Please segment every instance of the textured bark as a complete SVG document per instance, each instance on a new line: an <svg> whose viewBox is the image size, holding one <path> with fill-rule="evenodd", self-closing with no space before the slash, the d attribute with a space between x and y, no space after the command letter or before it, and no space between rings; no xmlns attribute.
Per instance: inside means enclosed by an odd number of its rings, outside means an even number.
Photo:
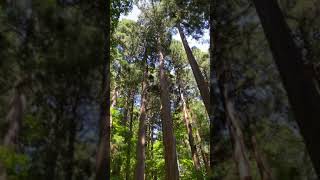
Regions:
<svg viewBox="0 0 320 180"><path fill-rule="evenodd" d="M239 117L234 106L234 103L232 99L229 95L229 86L228 86L231 81L231 74L229 66L225 65L225 62L219 66L219 70L221 73L219 77L219 85L221 89L220 89L223 95L224 106L225 108L225 113L227 118L227 122L229 126L231 137L233 141L234 155L237 166L238 167L239 177L242 180L248 180L252 179L250 171L250 164L247 155L247 150L245 146L244 137L242 130L240 118Z"/></svg>
<svg viewBox="0 0 320 180"><path fill-rule="evenodd" d="M3 146L12 150L16 151L18 147L17 146L19 142L19 139L18 139L21 127L21 126L23 115L24 109L25 111L26 100L21 88L19 84L15 89L15 91L12 99L10 105L9 111L6 118L9 125L8 129L5 135L4 136L3 142ZM7 179L7 175L5 167L2 164L2 162L0 162L0 180L5 180Z"/></svg>
<svg viewBox="0 0 320 180"><path fill-rule="evenodd" d="M111 139L110 134L111 136L110 109L110 0L99 0L100 5L102 17L102 29L104 37L103 58L103 68L102 91L102 100L100 114L100 128L99 143L96 158L96 180L110 180L110 145Z"/></svg>
<svg viewBox="0 0 320 180"><path fill-rule="evenodd" d="M320 144L315 141L314 137L320 137L320 120L319 122L320 114L320 96L315 85L314 80L307 75L303 67L302 54L295 44L288 26L276 0L253 0L266 36L270 46L273 57L276 63L285 88L287 92L288 98L295 117L299 125L302 136L303 136L317 175L320 177Z"/></svg>
<svg viewBox="0 0 320 180"><path fill-rule="evenodd" d="M209 51L210 55L210 111L209 115L210 121L210 154L209 158L210 168L209 178L219 180L223 178L219 174L215 173L215 168L224 160L226 149L221 145L221 141L224 137L224 133L223 133L226 129L226 121L225 114L223 110L223 102L221 92L218 90L220 89L217 78L218 74L216 71L217 62L221 61L221 50L223 46L221 43L221 33L218 31L221 31L216 20L217 17L219 17L218 9L217 5L224 2L218 1L214 1L210 3L210 16L209 20L210 30L210 47Z"/></svg>
<svg viewBox="0 0 320 180"><path fill-rule="evenodd" d="M115 87L115 88L112 94L111 103L110 109L112 109L116 106L117 100L119 94L118 87ZM113 119L111 113L110 115L110 128L112 131L113 123Z"/></svg>
<svg viewBox="0 0 320 180"><path fill-rule="evenodd" d="M199 159L199 156L197 152L197 149L193 135L192 124L191 126L192 120L190 116L189 109L188 109L186 101L183 93L181 89L180 90L180 96L182 101L183 107L184 120L188 135L189 145L190 145L191 153L194 165L199 177L197 178L202 179L203 177L199 175L203 174L201 172L201 167Z"/></svg>
<svg viewBox="0 0 320 180"><path fill-rule="evenodd" d="M191 67L199 90L207 112L209 115L210 105L210 101L209 88L200 69L198 64L190 48L184 33L182 28L181 28L180 24L177 24L177 26L182 42L187 55L188 60Z"/></svg>
<svg viewBox="0 0 320 180"><path fill-rule="evenodd" d="M266 163L264 158L257 145L257 141L255 135L252 134L251 137L251 141L254 154L258 169L262 180L272 180L272 175L271 170Z"/></svg>
<svg viewBox="0 0 320 180"><path fill-rule="evenodd" d="M148 70L147 57L147 53L145 53L145 70L143 78L141 96L141 105L140 109L139 126L138 136L137 151L137 162L135 172L135 179L138 180L144 180L145 178L145 162L146 154L145 156L146 146L146 126L147 114L146 110L147 102L147 97L148 77Z"/></svg>
<svg viewBox="0 0 320 180"><path fill-rule="evenodd" d="M125 173L125 179L128 180L130 179L130 171L131 155L131 147L132 143L131 142L133 131L133 120L134 112L133 114L134 104L134 98L132 98L130 113L129 131L129 132L126 138L126 142L128 142L127 150L126 154L126 158L127 160L125 170L126 170ZM134 91L132 91L132 95L130 96L134 97Z"/></svg>
<svg viewBox="0 0 320 180"><path fill-rule="evenodd" d="M210 171L210 167L208 158L207 154L204 149L202 145L202 142L200 134L197 128L196 127L196 131L195 129L197 143L199 144L199 149L201 153L202 159L204 163L207 173L211 172Z"/></svg>
<svg viewBox="0 0 320 180"><path fill-rule="evenodd" d="M161 111L161 118L162 122L164 150L165 164L166 180L175 180L179 179L179 174L177 162L176 147L176 143L174 134L173 129L173 124L170 107L171 109L171 106L169 96L168 82L167 79L165 72L164 63L164 59L162 50L159 43L158 52L159 50L160 72L160 89Z"/></svg>
<svg viewBox="0 0 320 180"><path fill-rule="evenodd" d="M15 150L18 143L19 142L18 138L21 126L23 116L23 112L24 112L26 100L24 95L22 91L18 86L15 90L13 98L10 104L10 107L9 112L6 118L8 123L9 123L9 127L4 137L3 144L4 146L9 148Z"/></svg>

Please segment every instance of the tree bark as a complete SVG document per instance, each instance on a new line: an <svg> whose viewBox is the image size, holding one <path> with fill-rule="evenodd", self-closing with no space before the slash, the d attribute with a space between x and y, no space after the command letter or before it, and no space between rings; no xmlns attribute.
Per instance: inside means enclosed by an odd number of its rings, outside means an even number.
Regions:
<svg viewBox="0 0 320 180"><path fill-rule="evenodd" d="M171 106L169 96L168 82L167 79L165 72L164 63L164 59L162 50L160 44L158 44L159 58L160 64L159 68L160 68L159 74L160 72L160 89L161 111L161 115L163 134L164 151L166 176L166 180L175 180L179 179L179 174L177 162L176 147L176 143L174 134L173 129L173 123L171 113Z"/></svg>
<svg viewBox="0 0 320 180"><path fill-rule="evenodd" d="M188 60L193 72L197 85L199 90L207 112L209 115L210 105L210 101L209 88L200 69L198 64L190 48L184 33L182 28L180 24L177 24L177 26L182 42L187 55Z"/></svg>
<svg viewBox="0 0 320 180"><path fill-rule="evenodd" d="M9 125L8 129L4 137L3 142L3 146L11 150L16 151L18 147L17 146L19 141L18 139L21 127L21 125L23 117L23 113L25 109L26 101L25 96L22 91L21 87L18 87L21 85L18 85L15 89L13 97L10 104L9 112L6 118ZM0 180L7 180L7 173L5 168L2 163L1 161L0 164Z"/></svg>
<svg viewBox="0 0 320 180"><path fill-rule="evenodd" d="M144 180L145 178L145 162L146 154L145 156L146 146L146 126L147 114L146 110L147 102L147 98L148 78L148 71L147 56L147 52L145 52L145 59L144 57L145 65L145 70L143 78L141 94L141 105L140 109L139 126L138 136L137 151L137 161L135 173L135 179L138 180Z"/></svg>
<svg viewBox="0 0 320 180"><path fill-rule="evenodd" d="M181 89L180 90L180 96L182 101L183 107L184 120L188 135L189 145L190 145L191 153L194 165L197 172L198 179L202 179L201 167L199 159L199 156L197 152L197 149L193 135L192 124L191 126L192 121L186 101L183 93Z"/></svg>
<svg viewBox="0 0 320 180"><path fill-rule="evenodd" d="M131 93L133 94L132 96L133 98L132 98L130 114L130 115L129 132L127 136L126 142L128 142L127 150L126 154L126 158L127 160L125 170L126 168L125 174L126 172L125 176L126 180L129 180L130 178L130 169L131 155L130 157L131 153L131 143L132 145L131 141L133 132L132 133L133 129L133 121L134 111L133 113L134 106L134 91Z"/></svg>
<svg viewBox="0 0 320 180"><path fill-rule="evenodd" d="M280 9L276 0L253 0L266 36L270 46L273 57L276 63L285 88L287 92L288 98L295 117L300 128L301 133L304 139L316 172L319 178L320 176L320 144L315 141L313 137L320 137L320 120L319 122L320 114L320 96L318 91L316 88L314 80L307 75L303 67L302 54L296 45L293 39L289 28Z"/></svg>
<svg viewBox="0 0 320 180"><path fill-rule="evenodd" d="M227 122L229 126L231 136L233 141L234 155L238 169L239 174L239 178L242 180L251 180L252 178L250 171L250 164L247 155L247 150L245 146L244 137L242 130L240 118L239 117L234 106L234 103L232 99L229 95L228 81L229 82L231 82L231 73L228 65L226 65L224 61L219 68L219 70L221 73L218 79L219 85L221 89L219 90L221 91L223 95L223 99L227 121Z"/></svg>
<svg viewBox="0 0 320 180"><path fill-rule="evenodd" d="M100 114L100 133L99 138L100 136L99 143L97 152L96 163L96 180L106 180L110 179L110 143L111 139L110 134L111 136L110 111L110 0L100 0L102 19L102 26L101 26L103 33L104 37L103 58L103 68L102 91L102 100Z"/></svg>
<svg viewBox="0 0 320 180"><path fill-rule="evenodd" d="M201 153L202 159L204 163L207 173L211 172L210 171L210 167L209 162L207 155L207 154L204 149L202 145L202 142L200 134L197 128L196 129L196 138L197 142L199 145L199 149Z"/></svg>
<svg viewBox="0 0 320 180"><path fill-rule="evenodd" d="M226 129L226 120L225 113L223 109L224 106L220 89L217 78L219 74L214 70L217 70L217 62L219 62L221 58L221 51L222 47L221 40L220 28L215 18L219 17L218 8L218 4L223 3L215 1L210 3L209 21L210 29L210 47L209 51L210 55L210 109L209 113L210 125L210 154L209 158L210 168L209 178L212 179L219 180L223 178L213 170L223 161L225 150L223 146L221 146L221 141L224 137L223 133Z"/></svg>
<svg viewBox="0 0 320 180"><path fill-rule="evenodd" d="M264 158L261 153L257 145L257 141L255 136L253 133L251 136L251 141L254 154L258 169L262 180L272 180L272 174L270 169L267 165Z"/></svg>

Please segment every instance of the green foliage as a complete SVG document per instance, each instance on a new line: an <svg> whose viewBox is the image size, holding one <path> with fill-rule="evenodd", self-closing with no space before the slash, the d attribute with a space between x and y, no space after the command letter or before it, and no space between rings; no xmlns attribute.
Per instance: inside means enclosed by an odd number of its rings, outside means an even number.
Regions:
<svg viewBox="0 0 320 180"><path fill-rule="evenodd" d="M6 147L1 146L0 149L0 161L7 170L8 176L11 177L9 178L14 180L17 179L24 179L26 178L28 174L27 173L29 166L30 161L27 155L15 152Z"/></svg>

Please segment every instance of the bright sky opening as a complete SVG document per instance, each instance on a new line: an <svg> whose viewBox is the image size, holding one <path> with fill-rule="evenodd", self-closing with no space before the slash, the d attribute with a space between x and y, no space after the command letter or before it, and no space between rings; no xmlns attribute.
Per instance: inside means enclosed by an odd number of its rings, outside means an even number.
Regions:
<svg viewBox="0 0 320 180"><path fill-rule="evenodd" d="M200 49L205 52L207 52L209 48L209 31L207 30L205 30L203 37L198 40L193 39L192 37L188 37L187 40L190 46L190 47L194 47L194 46ZM129 19L135 21L137 21L140 14L141 14L141 10L135 5L134 4L132 11L130 12L126 15L122 15L120 16L120 20L125 19ZM180 41L181 41L179 34L178 33L174 35L173 34L173 39Z"/></svg>

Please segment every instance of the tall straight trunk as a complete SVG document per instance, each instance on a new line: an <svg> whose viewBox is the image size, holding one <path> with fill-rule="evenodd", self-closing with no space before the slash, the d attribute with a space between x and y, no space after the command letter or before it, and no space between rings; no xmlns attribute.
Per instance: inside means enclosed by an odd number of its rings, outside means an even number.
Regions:
<svg viewBox="0 0 320 180"><path fill-rule="evenodd" d="M126 160L125 175L125 179L128 180L130 179L130 171L131 155L131 142L133 131L133 121L134 111L133 113L134 108L134 91L131 91L132 95L131 96L133 97L132 99L130 113L130 114L129 131L126 138L126 142L128 142L127 147L126 156Z"/></svg>
<svg viewBox="0 0 320 180"><path fill-rule="evenodd" d="M176 147L176 143L174 134L173 129L173 122L171 114L171 106L169 96L168 82L167 79L165 72L164 63L164 59L162 50L160 44L158 46L159 55L160 67L159 65L160 71L160 89L161 111L161 115L163 134L164 151L166 176L166 180L175 180L179 179L179 174L177 162Z"/></svg>
<svg viewBox="0 0 320 180"><path fill-rule="evenodd" d="M23 113L25 109L26 99L23 90L26 85L23 79L22 81L15 85L13 97L9 106L9 111L7 115L6 119L9 124L9 126L4 136L3 142L3 146L10 149L16 151L18 142L18 136L20 132L23 117ZM32 25L32 0L21 0L17 2L13 3L11 0L7 0L6 3L8 9L12 9L16 11L20 11L22 15L18 18L19 22L17 22L17 29L20 33L21 52L28 51L29 46L30 34L33 28ZM3 164L3 162L0 162L0 180L7 180L7 173L6 169ZM31 56L30 53L25 53L28 55L19 60L23 63ZM23 69L23 67L20 68Z"/></svg>
<svg viewBox="0 0 320 180"><path fill-rule="evenodd" d="M111 133L110 114L110 0L100 0L101 16L102 17L101 21L102 23L101 28L103 32L104 43L103 52L102 50L103 56L103 68L102 91L102 98L100 114L100 129L99 142L96 160L96 180L103 180L110 179L110 144L111 136L110 138Z"/></svg>
<svg viewBox="0 0 320 180"><path fill-rule="evenodd" d="M209 115L210 105L210 99L209 88L200 69L198 64L187 41L186 37L180 24L177 24L177 26L182 42L187 55L188 60L193 72L197 85L199 90L207 112Z"/></svg>
<svg viewBox="0 0 320 180"><path fill-rule="evenodd" d="M215 19L219 16L218 9L218 4L223 3L222 1L215 1L210 3L209 26L210 24L210 47L209 51L210 59L210 109L209 113L210 125L210 154L209 159L210 167L210 171L209 175L210 179L214 179L218 180L223 178L219 174L215 173L215 168L224 160L224 156L226 151L224 147L221 145L221 141L224 137L224 133L223 133L226 129L226 120L225 113L223 109L223 103L222 96L218 82L217 78L218 76L217 67L217 62L219 62L221 58L221 51L222 47L221 40L220 27L218 27L217 19Z"/></svg>
<svg viewBox="0 0 320 180"><path fill-rule="evenodd" d="M190 145L191 153L194 165L199 177L198 178L198 179L202 179L203 178L201 172L201 167L198 154L197 149L193 135L192 124L191 126L192 121L186 101L183 93L181 89L180 90L180 96L182 101L183 107L184 120L188 135L189 145Z"/></svg>
<svg viewBox="0 0 320 180"><path fill-rule="evenodd" d="M26 101L25 97L20 86L18 85L15 89L13 97L11 101L9 111L6 118L8 123L9 123L9 126L3 140L3 146L14 151L16 151L18 147L17 146L19 141L18 139L20 131L23 116L24 108L25 110ZM1 161L0 163L0 180L7 180L7 173L5 168Z"/></svg>
<svg viewBox="0 0 320 180"><path fill-rule="evenodd" d="M119 95L118 87L115 87L113 91L111 101L111 105L110 107L111 109L115 107L117 102L118 95ZM113 119L111 113L110 115L110 128L112 131L113 123Z"/></svg>
<svg viewBox="0 0 320 180"><path fill-rule="evenodd" d="M315 141L314 137L320 137L320 120L319 122L320 114L320 96L315 85L314 79L308 76L303 67L302 54L296 45L293 39L289 28L287 24L276 0L253 0L266 36L279 71L285 88L287 92L288 98L295 117L300 128L301 133L304 139L316 172L319 178L320 176L320 144Z"/></svg>
<svg viewBox="0 0 320 180"><path fill-rule="evenodd" d="M272 180L272 177L271 170L266 163L264 158L262 154L257 145L257 142L256 137L253 133L251 136L251 141L254 154L254 155L260 175L262 180Z"/></svg>
<svg viewBox="0 0 320 180"><path fill-rule="evenodd" d="M145 63L145 68L142 85L141 94L141 105L140 109L139 126L138 136L137 151L137 162L135 172L135 179L138 180L144 180L145 178L145 157L146 157L145 153L146 147L146 126L147 114L146 110L147 102L147 98L148 78L148 71L147 56L147 52L146 50L144 59Z"/></svg>
<svg viewBox="0 0 320 180"><path fill-rule="evenodd" d="M8 129L4 137L3 144L4 146L14 150L16 150L18 142L19 142L18 138L21 126L23 115L24 110L26 101L25 96L22 91L21 87L16 87L15 90L13 97L10 104L9 112L6 118L9 125Z"/></svg>
<svg viewBox="0 0 320 180"><path fill-rule="evenodd" d="M202 147L202 142L200 134L198 130L198 128L195 129L197 144L199 144L199 149L201 153L202 159L206 169L207 173L211 172L210 171L210 167L208 158L203 146Z"/></svg>

